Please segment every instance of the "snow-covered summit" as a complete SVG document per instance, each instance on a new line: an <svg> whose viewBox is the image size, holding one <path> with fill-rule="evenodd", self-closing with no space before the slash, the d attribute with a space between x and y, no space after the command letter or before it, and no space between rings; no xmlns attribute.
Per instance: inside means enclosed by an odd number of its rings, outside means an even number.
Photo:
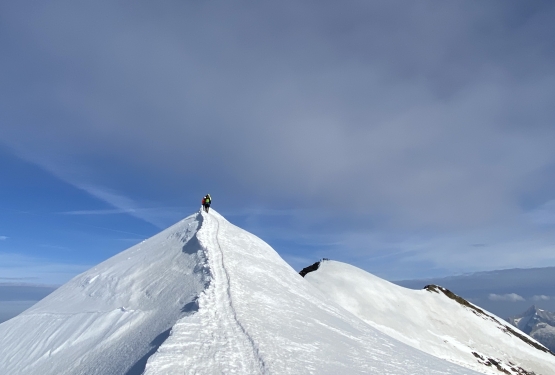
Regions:
<svg viewBox="0 0 555 375"><path fill-rule="evenodd" d="M433 355L486 374L555 374L555 356L545 347L519 330L507 324L503 320L463 299L444 288L431 285L422 290L407 289L386 281L348 264L332 261L326 261L319 264L314 271L306 274L305 278L324 293L333 301L382 332L413 347Z"/></svg>
<svg viewBox="0 0 555 375"><path fill-rule="evenodd" d="M113 374L220 374L358 374L383 373L404 375L476 374L472 371L417 350L380 332L333 301L296 273L271 247L255 236L231 224L214 211L192 215L157 235L113 257L73 279L24 313L0 325L0 374L18 375Z"/></svg>

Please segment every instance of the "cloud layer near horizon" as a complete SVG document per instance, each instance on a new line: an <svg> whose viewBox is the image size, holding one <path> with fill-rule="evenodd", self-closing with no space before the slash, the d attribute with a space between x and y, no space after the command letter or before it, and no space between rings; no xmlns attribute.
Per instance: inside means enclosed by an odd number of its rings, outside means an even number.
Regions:
<svg viewBox="0 0 555 375"><path fill-rule="evenodd" d="M0 5L0 44L9 52L0 56L3 86L0 92L0 142L22 156L116 207L161 226L124 194L141 201L170 196L175 201L207 190L230 210L251 207L298 209L313 213L293 217L299 231L313 229L330 218L350 214L335 228L342 246L363 258L388 250L388 236L395 236L396 252L416 261L438 262L435 252L451 252L453 238L467 242L494 237L490 232L467 239L467 233L492 226L496 232L495 240L518 231L525 239L537 234L533 223L520 223L523 214L534 211L547 226L555 222L547 202L554 200L555 142L555 52L552 47L555 7L551 2L406 2L398 1L300 2L287 1L276 3L193 3L169 2L164 4L97 2L93 5L68 2L34 3L30 8L17 3ZM419 251L429 240L411 238L413 232L425 230L437 243L448 237L446 248ZM537 249L552 249L553 239L547 236ZM502 248L492 255L490 261L501 258ZM519 247L507 256L518 260ZM471 248L478 256L487 250Z"/></svg>

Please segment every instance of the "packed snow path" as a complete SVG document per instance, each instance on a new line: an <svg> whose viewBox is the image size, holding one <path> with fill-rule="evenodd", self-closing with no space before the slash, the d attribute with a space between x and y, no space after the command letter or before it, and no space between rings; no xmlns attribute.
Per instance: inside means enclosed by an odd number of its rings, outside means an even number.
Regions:
<svg viewBox="0 0 555 375"><path fill-rule="evenodd" d="M208 264L212 277L209 288L199 297L199 312L189 319L183 319L174 326L171 337L166 341L147 368L147 374L179 374L183 373L192 374L266 374L263 361L259 356L253 340L238 320L231 294L231 280L224 261L224 253L219 242L220 223L216 216L208 216L203 213L205 219L201 229L196 235L203 249L211 249L206 252L208 259ZM191 354L186 356L178 355L185 351Z"/></svg>

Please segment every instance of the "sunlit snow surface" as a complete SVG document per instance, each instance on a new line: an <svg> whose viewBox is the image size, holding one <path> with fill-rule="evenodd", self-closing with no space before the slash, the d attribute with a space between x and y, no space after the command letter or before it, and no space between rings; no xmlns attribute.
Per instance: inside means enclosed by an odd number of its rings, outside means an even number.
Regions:
<svg viewBox="0 0 555 375"><path fill-rule="evenodd" d="M202 219L201 215L193 215L151 238L111 258L71 280L28 310L12 319L0 324L0 375L90 374L109 375L141 373L148 356L167 336L171 328L178 319L194 312L196 308L195 300L209 281L208 269L204 268L205 254L194 237Z"/></svg>
<svg viewBox="0 0 555 375"><path fill-rule="evenodd" d="M232 225L215 212L191 216L148 240L121 253L73 279L23 314L0 325L0 375L51 375L78 374L129 375L142 373L146 363L145 375L180 374L386 374L412 375L477 374L472 371L424 353L383 334L330 299L286 264L273 249L255 236Z"/></svg>
<svg viewBox="0 0 555 375"><path fill-rule="evenodd" d="M555 374L555 356L537 349L506 331L504 325L510 325L499 318L486 312L481 314L470 308L464 306L440 292L407 289L388 282L351 265L333 261L325 261L320 264L319 269L306 275L306 280L318 288L332 300L369 324L390 336L433 355L488 374L502 374L495 365L484 365L488 358L494 359L507 373L518 374L519 367L531 373L548 375ZM486 360L479 360L474 352Z"/></svg>
<svg viewBox="0 0 555 375"><path fill-rule="evenodd" d="M170 337L149 360L145 374L150 375L191 374L404 374L473 374L475 373L423 353L387 337L333 303L296 273L272 248L255 236L231 224L211 210L198 234L202 246L208 249L209 266L214 277L210 286L199 300L200 309L197 314L182 319L175 325Z"/></svg>

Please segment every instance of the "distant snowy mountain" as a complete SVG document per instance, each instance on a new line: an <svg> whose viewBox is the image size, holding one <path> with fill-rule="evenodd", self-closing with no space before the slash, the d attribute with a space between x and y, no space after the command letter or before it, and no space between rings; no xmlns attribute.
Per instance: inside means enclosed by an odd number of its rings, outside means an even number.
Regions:
<svg viewBox="0 0 555 375"><path fill-rule="evenodd" d="M441 287L431 285L422 290L410 290L388 282L353 266L335 261L323 261L316 270L306 274L305 278L333 301L382 332L417 349L460 365L487 374L555 374L555 356L545 347L519 330L509 325L502 319L481 309Z"/></svg>
<svg viewBox="0 0 555 375"><path fill-rule="evenodd" d="M509 318L508 321L513 325L529 335L547 347L552 351L555 352L555 313L553 313L533 306L523 313L514 317Z"/></svg>
<svg viewBox="0 0 555 375"><path fill-rule="evenodd" d="M555 374L555 358L542 346L518 331L502 325L497 318L470 305L462 305L444 290L436 287L423 291L410 291L386 282L354 267L336 262L326 262L317 270L302 278L267 244L255 236L231 224L216 212L192 215L157 235L113 257L73 279L20 315L0 325L0 375L63 375L292 374L474 375L479 373L542 374Z"/></svg>

